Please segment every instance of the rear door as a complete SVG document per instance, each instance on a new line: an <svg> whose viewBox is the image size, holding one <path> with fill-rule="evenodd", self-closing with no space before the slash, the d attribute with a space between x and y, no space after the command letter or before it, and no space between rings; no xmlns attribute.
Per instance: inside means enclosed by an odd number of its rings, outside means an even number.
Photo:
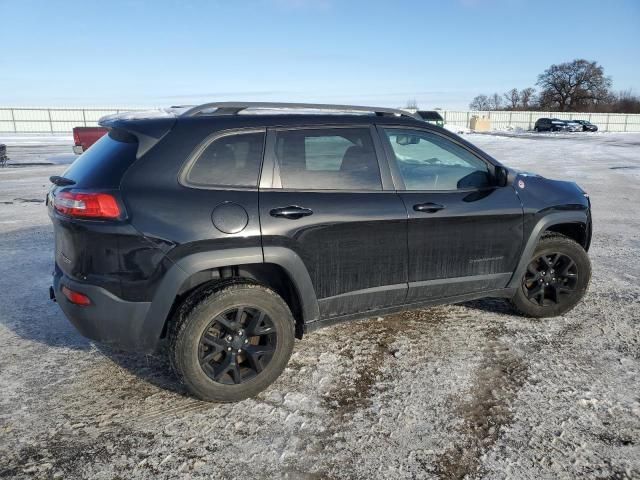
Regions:
<svg viewBox="0 0 640 480"><path fill-rule="evenodd" d="M403 202L394 192L387 164L379 162L382 152L379 140L371 125L327 126L290 129L269 129L260 192L260 217L264 251L267 258L269 247L285 247L296 253L303 261L310 275L319 304L321 318L334 317L404 303L407 289L406 214Z"/></svg>
<svg viewBox="0 0 640 480"><path fill-rule="evenodd" d="M451 137L431 131L406 128L380 127L381 136L389 158L393 177L408 214L409 289L407 302L441 298L476 292L485 292L505 287L515 269L522 243L522 206L512 186L497 187L492 184L493 169L490 163Z"/></svg>

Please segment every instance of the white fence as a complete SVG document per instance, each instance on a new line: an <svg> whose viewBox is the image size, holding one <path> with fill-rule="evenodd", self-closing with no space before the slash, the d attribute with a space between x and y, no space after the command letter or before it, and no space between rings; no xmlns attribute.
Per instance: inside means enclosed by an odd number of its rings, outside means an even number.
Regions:
<svg viewBox="0 0 640 480"><path fill-rule="evenodd" d="M106 115L123 111L140 109L126 107L108 108L22 108L0 107L0 133L70 133L74 126L96 126L99 118ZM520 128L524 130L531 130L538 118L544 117L557 118L569 120L578 119L587 120L597 125L600 131L621 132L640 132L640 114L571 113L528 111L487 111L483 112L467 111L440 111L446 123L464 127L469 127L471 117L475 115L488 117L491 121L492 129L503 130L511 128Z"/></svg>
<svg viewBox="0 0 640 480"><path fill-rule="evenodd" d="M558 118L564 120L586 120L598 126L599 131L616 132L640 132L640 114L589 113L572 113L529 111L484 111L480 112L468 111L442 111L441 113L446 123L469 128L471 117L475 115L486 117L490 119L492 129L501 130L512 128L520 128L524 130L532 130L538 118Z"/></svg>
<svg viewBox="0 0 640 480"><path fill-rule="evenodd" d="M22 108L0 107L0 133L70 133L75 126L97 126L100 118L106 115L137 109L124 107L119 108Z"/></svg>

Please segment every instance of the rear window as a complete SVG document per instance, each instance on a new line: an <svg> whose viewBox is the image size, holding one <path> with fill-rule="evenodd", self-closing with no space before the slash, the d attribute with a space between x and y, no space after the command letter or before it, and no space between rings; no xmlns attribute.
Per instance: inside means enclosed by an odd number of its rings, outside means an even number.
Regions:
<svg viewBox="0 0 640 480"><path fill-rule="evenodd" d="M265 132L249 132L226 135L211 142L200 154L194 163L187 172L185 178L187 184L197 186L257 187L263 153Z"/></svg>
<svg viewBox="0 0 640 480"><path fill-rule="evenodd" d="M127 169L136 159L138 144L135 137L121 130L114 129L100 139L74 161L68 169L64 172L63 176L76 182L74 187L81 188L103 189L118 188L122 177Z"/></svg>

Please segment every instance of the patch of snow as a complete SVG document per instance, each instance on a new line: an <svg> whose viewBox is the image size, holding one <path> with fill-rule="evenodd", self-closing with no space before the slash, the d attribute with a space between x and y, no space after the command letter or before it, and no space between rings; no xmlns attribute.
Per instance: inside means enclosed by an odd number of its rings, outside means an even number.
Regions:
<svg viewBox="0 0 640 480"><path fill-rule="evenodd" d="M7 145L8 148L12 146L37 145L57 145L64 144L73 145L73 136L69 133L60 133L56 134L44 133L12 133L4 134L0 133L0 143Z"/></svg>
<svg viewBox="0 0 640 480"><path fill-rule="evenodd" d="M136 110L128 111L107 115L100 118L98 122L100 124L117 120L138 120L160 118L166 118L175 117L180 113L187 110L187 107L181 107L175 108L162 108L146 110Z"/></svg>
<svg viewBox="0 0 640 480"><path fill-rule="evenodd" d="M449 123L445 124L444 124L443 128L444 128L451 132L458 134L466 134L473 133L473 131L465 126L461 126L453 124L447 124Z"/></svg>

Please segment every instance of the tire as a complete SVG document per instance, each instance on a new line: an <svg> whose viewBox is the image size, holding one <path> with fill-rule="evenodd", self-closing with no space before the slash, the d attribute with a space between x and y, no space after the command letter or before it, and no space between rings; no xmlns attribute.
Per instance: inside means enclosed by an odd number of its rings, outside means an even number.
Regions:
<svg viewBox="0 0 640 480"><path fill-rule="evenodd" d="M558 233L541 238L524 273L512 302L515 308L523 315L536 318L560 316L573 309L586 293L591 277L591 264L586 251L576 242Z"/></svg>
<svg viewBox="0 0 640 480"><path fill-rule="evenodd" d="M170 333L170 354L173 368L179 378L192 394L202 400L216 402L233 402L254 396L265 389L278 378L286 366L293 350L295 322L289 308L282 298L269 288L253 283L228 283L199 290L184 302L177 314Z"/></svg>
<svg viewBox="0 0 640 480"><path fill-rule="evenodd" d="M537 133L541 132L540 131L538 127L534 127L534 131Z"/></svg>

